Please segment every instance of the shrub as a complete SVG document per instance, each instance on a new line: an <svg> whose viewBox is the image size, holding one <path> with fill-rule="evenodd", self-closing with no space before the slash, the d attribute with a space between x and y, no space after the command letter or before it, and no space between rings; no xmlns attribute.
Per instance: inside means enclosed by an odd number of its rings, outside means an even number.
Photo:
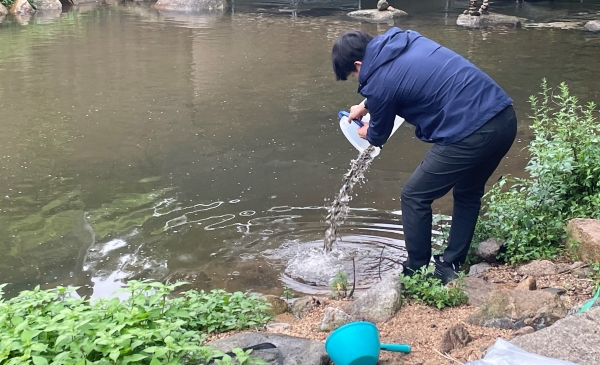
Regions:
<svg viewBox="0 0 600 365"><path fill-rule="evenodd" d="M461 305L467 303L468 298L463 289L462 277L445 286L442 284L441 280L433 277L433 266L416 271L412 276L400 274L400 278L402 283L402 294L403 298L414 299L417 303L421 303L441 309L445 307L452 307Z"/></svg>
<svg viewBox="0 0 600 365"><path fill-rule="evenodd" d="M123 291L128 292L128 299L122 300L117 298L92 301L75 297L72 293L75 289L59 288L47 290L22 291L17 297L8 300L0 299L0 363L5 364L66 365L93 364L206 364L212 357L223 356L217 363L230 364L230 357L201 344L209 333L257 327L265 324L269 317L266 313L267 305L262 299L238 292L231 294L221 290L214 290L209 293L190 290L175 298L168 298L172 291L182 283L167 285L161 283L142 281L131 281ZM249 364L253 361L247 358L248 352L237 350L245 359L243 363Z"/></svg>
<svg viewBox="0 0 600 365"><path fill-rule="evenodd" d="M492 237L505 240L505 251L499 256L511 263L541 258L551 258L561 250L566 234L566 224L569 219L580 217L600 218L600 127L594 115L595 103L589 103L584 107L580 106L576 97L570 95L567 85L563 83L555 90L549 88L544 79L540 97L530 96L530 103L534 113L532 127L535 136L528 146L530 158L526 168L530 178L503 178L484 196L483 214L477 225L475 238L479 241Z"/></svg>

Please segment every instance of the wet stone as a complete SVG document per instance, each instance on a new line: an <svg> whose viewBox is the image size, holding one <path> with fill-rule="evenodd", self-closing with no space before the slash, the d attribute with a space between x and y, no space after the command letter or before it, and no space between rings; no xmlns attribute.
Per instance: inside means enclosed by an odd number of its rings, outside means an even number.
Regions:
<svg viewBox="0 0 600 365"><path fill-rule="evenodd" d="M600 20L594 20L587 22L584 27L585 27L586 30L594 32L600 32Z"/></svg>
<svg viewBox="0 0 600 365"><path fill-rule="evenodd" d="M488 15L473 16L466 14L460 14L457 20L457 25L469 28L477 29L480 28L485 28L490 26L499 25L517 27L521 26L522 19L517 17L500 14L492 13L486 14Z"/></svg>

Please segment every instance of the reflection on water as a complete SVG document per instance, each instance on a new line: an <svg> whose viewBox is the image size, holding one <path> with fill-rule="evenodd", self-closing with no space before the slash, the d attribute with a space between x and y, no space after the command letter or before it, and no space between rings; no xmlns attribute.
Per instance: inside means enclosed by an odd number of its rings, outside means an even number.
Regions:
<svg viewBox="0 0 600 365"><path fill-rule="evenodd" d="M429 147L415 139L411 126L403 125L371 166L364 185L355 191L335 256L324 258L317 249L326 229L325 209L341 184L344 172L356 152L338 129L336 113L361 100L353 82L334 82L329 55L332 42L346 29L360 28L374 34L386 31L389 25L358 22L344 15L359 4L345 1L257 2L236 0L234 13L186 14L159 12L142 3L127 3L116 6L77 6L59 14L36 14L26 21L7 15L0 25L0 250L0 276L16 290L37 285L78 285L86 295L103 296L133 277L190 281L195 287L252 290L280 294L283 282L305 292L322 291L338 269L353 273L351 256L355 258L357 282L362 288L377 278L380 271L395 271L403 257L401 216L397 214L399 190ZM581 100L598 100L600 37L580 30L532 29L496 29L466 30L455 27L455 18L468 5L467 1L426 0L404 4L411 17L397 20L398 27L415 29L462 54L494 77L514 99L520 121L518 141L497 172L521 174L527 158L522 149L530 138L526 101L545 76L552 85L564 80ZM600 1L570 2L556 1L517 5L509 2L493 3L497 10L540 22L588 19L600 10ZM447 214L451 209L450 199L442 199L434 208ZM374 1L362 3L363 8L376 6ZM278 10L297 8L295 15Z"/></svg>

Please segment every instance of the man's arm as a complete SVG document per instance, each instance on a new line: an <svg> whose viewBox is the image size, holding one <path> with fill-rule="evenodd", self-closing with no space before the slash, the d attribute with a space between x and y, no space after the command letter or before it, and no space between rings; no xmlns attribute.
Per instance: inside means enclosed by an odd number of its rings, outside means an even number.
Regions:
<svg viewBox="0 0 600 365"><path fill-rule="evenodd" d="M385 96L381 96L377 97L373 96L369 96L364 107L368 108L370 115L370 122L366 134L366 138L372 146L380 147L387 141L393 129L394 123L396 116L396 111L393 99Z"/></svg>

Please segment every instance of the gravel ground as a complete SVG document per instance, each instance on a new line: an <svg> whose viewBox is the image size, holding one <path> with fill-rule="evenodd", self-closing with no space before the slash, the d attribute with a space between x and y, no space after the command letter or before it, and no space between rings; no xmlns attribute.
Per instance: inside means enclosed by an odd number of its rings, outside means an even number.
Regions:
<svg viewBox="0 0 600 365"><path fill-rule="evenodd" d="M475 326L465 323L466 318L476 311L478 307L464 306L440 310L412 303L404 306L391 320L377 325L382 343L406 343L412 346L411 354L402 354L382 351L379 364L425 365L450 364L463 364L483 357L483 351L493 344L498 337L509 339L513 331ZM569 270L558 274L536 278L538 290L547 287L566 289L566 293L562 297L566 306L571 307L590 298L594 287L592 279L582 279L574 277ZM318 328L324 309L329 306L338 307L342 306L343 302L322 298L320 306L300 320L288 313L277 316L272 322L283 322L291 324L291 328L279 332L289 335L308 338L324 342L329 333L320 332ZM465 327L473 339L465 348L452 350L446 357L438 352L443 333L449 328L459 324ZM479 276L485 280L499 284L500 288L512 289L524 278L516 273L516 267L499 265ZM228 336L233 333L212 336L209 340ZM559 267L566 268L569 262L558 262Z"/></svg>

